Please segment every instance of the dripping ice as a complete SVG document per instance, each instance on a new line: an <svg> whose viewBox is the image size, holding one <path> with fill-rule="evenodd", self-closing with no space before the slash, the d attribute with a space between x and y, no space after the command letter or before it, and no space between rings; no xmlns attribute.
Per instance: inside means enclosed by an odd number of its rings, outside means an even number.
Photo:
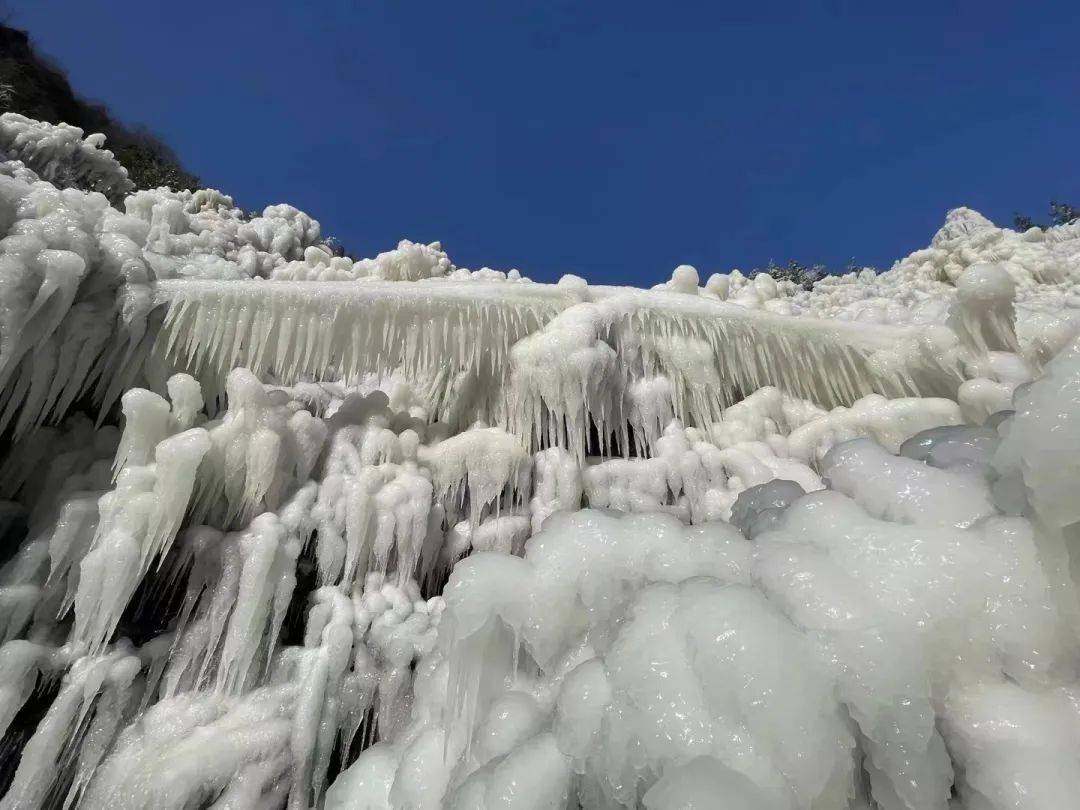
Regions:
<svg viewBox="0 0 1080 810"><path fill-rule="evenodd" d="M4 114L0 131L0 422L10 445L0 468L0 522L9 551L0 573L0 808L714 808L961 810L1068 807L1080 790L1080 693L1077 624L1080 349L1080 224L1017 233L956 208L929 245L886 270L828 278L809 289L736 271L707 278L683 264L653 290L593 286L574 276L539 285L515 271L458 269L440 245L409 242L361 262L331 254L314 219L284 204L247 217L218 191L135 191L99 136Z"/></svg>

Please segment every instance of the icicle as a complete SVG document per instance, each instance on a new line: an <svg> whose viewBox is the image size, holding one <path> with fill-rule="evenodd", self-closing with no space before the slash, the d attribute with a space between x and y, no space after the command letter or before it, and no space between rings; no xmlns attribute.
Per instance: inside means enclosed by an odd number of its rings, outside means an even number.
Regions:
<svg viewBox="0 0 1080 810"><path fill-rule="evenodd" d="M11 722L33 692L41 663L46 651L42 646L21 640L12 640L0 646L0 737L6 732Z"/></svg>
<svg viewBox="0 0 1080 810"><path fill-rule="evenodd" d="M14 810L40 807L57 776L57 769L66 748L77 736L80 728L90 714L95 698L103 689L113 691L112 706L104 708L110 722L116 707L122 703L127 690L139 669L139 659L121 650L98 657L80 659L64 678L59 694L25 746L10 788L0 802L0 810ZM104 735L107 729L99 728L99 734Z"/></svg>
<svg viewBox="0 0 1080 810"><path fill-rule="evenodd" d="M170 405L163 397L142 389L132 389L124 394L121 400L121 408L126 423L114 464L114 474L118 474L126 465L143 466L151 462L155 447L170 434L169 425Z"/></svg>
<svg viewBox="0 0 1080 810"><path fill-rule="evenodd" d="M237 588L237 594L222 647L218 681L219 686L230 692L238 692L244 689L259 646L264 636L266 623L270 617L278 583L271 576L278 555L283 553L282 545L285 540L285 529L274 515L267 513L255 519L248 530L239 537L240 553L243 561Z"/></svg>
<svg viewBox="0 0 1080 810"><path fill-rule="evenodd" d="M144 573L169 550L188 506L198 467L210 444L205 430L197 428L177 434L158 443L154 451L154 462L149 466L125 466L117 477L116 489L102 497L99 503L102 517L91 549L81 561L78 590L75 599L76 637L97 651L107 642Z"/></svg>

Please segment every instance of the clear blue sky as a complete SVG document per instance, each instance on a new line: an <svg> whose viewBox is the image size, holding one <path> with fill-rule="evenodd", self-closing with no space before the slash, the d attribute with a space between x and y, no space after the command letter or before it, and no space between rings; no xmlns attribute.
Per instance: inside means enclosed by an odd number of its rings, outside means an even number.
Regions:
<svg viewBox="0 0 1080 810"><path fill-rule="evenodd" d="M28 29L40 48L68 70L77 92L104 101L125 122L144 124L172 145L187 167L249 209L286 201L312 214L353 253L371 256L405 238L442 241L458 266L516 268L541 281L572 271L596 282L652 284L686 261L704 273L795 258L842 267L851 260L882 266L927 243L948 208L966 203L1005 224L1017 209L1041 217L1050 198L1080 201L1080 3L856 4L571 2L395 2L271 0L190 4L141 0L13 0L11 23Z"/></svg>

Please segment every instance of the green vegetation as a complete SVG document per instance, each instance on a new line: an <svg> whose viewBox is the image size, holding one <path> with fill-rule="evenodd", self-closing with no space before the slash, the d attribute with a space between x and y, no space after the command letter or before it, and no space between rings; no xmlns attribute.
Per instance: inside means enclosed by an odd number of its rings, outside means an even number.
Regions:
<svg viewBox="0 0 1080 810"><path fill-rule="evenodd" d="M810 290L816 282L828 275L829 271L824 265L818 264L807 266L793 259L785 265L778 265L771 261L765 268L752 271L750 277L756 276L760 273L765 273L780 281L792 281L806 290Z"/></svg>
<svg viewBox="0 0 1080 810"><path fill-rule="evenodd" d="M1048 228L1046 227L1065 225L1080 219L1080 210L1067 203L1051 201L1049 208L1049 222L1046 224L1035 222L1031 217L1017 213L1014 217L1014 229L1021 232L1025 231L1033 227Z"/></svg>
<svg viewBox="0 0 1080 810"><path fill-rule="evenodd" d="M25 32L0 24L0 112L16 112L31 118L52 123L67 123L81 128L85 135L100 132L106 136L106 146L127 170L130 179L137 189L168 186L174 189L197 189L201 185L197 177L184 169L170 149L157 138L145 130L130 128L114 120L106 106L81 99L74 92L64 72L35 51Z"/></svg>

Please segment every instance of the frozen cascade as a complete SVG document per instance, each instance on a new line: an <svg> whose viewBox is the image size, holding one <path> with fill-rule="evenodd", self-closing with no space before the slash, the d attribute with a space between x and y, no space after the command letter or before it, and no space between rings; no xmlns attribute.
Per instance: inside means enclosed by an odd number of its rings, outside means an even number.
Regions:
<svg viewBox="0 0 1080 810"><path fill-rule="evenodd" d="M99 137L4 114L0 123L0 279L0 528L9 551L0 562L0 809L81 808L618 810L732 807L774 810L1041 810L1074 805L1080 771L1080 533L1075 503L1080 414L1080 226L1013 233L964 208L952 211L931 244L882 273L862 271L802 289L767 276L711 275L684 264L654 290L593 286L574 276L538 285L516 271L456 268L441 244L405 241L369 260L334 256L314 219L285 204L248 216L217 190L126 192L126 180Z"/></svg>
<svg viewBox="0 0 1080 810"><path fill-rule="evenodd" d="M962 348L948 329L860 327L755 313L724 302L674 293L560 283L555 285L437 281L405 283L163 281L155 285L155 300L169 305L150 363L190 372L210 386L237 365L290 382L302 379L359 379L366 373L386 374L401 368L407 378L433 381L427 393L436 416L447 419L464 378L473 381L469 417L503 425L535 442L572 443L590 421L605 435L629 422L644 431L650 427L639 405L641 384L660 378L668 381L669 406L682 419L706 425L742 395L769 384L827 406L847 404L868 393L954 397L961 375ZM828 375L807 373L817 367L832 369Z"/></svg>

